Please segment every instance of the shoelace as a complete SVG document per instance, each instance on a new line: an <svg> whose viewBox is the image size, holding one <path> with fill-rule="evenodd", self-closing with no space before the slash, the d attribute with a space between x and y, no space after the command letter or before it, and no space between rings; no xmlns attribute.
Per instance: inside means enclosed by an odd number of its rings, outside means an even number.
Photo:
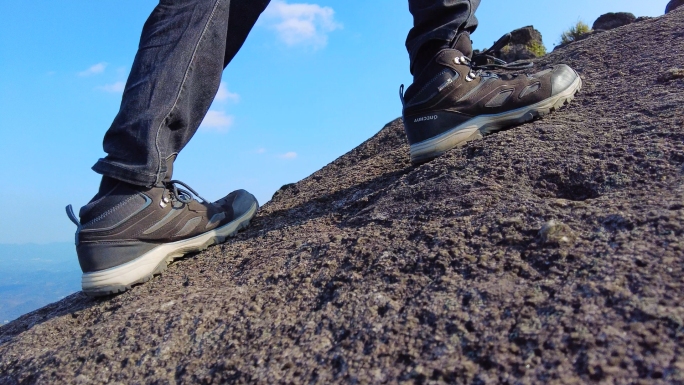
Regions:
<svg viewBox="0 0 684 385"><path fill-rule="evenodd" d="M171 195L171 198L176 200L182 203L189 204L193 199L193 195L200 199L204 202L209 202L202 197L193 189L189 186L183 182L176 180L171 180L170 182L162 182ZM187 190L178 187L177 185L184 186Z"/></svg>
<svg viewBox="0 0 684 385"><path fill-rule="evenodd" d="M204 202L208 202L205 198L201 197L196 191L183 182L177 180L173 180L168 182L163 182L163 183L170 195L172 200L176 200L182 203L187 204L193 200L192 194ZM72 205L68 205L66 208L66 212L69 219L78 227L79 231L81 227L80 219L74 213ZM164 197L161 203L162 207L166 207L169 202L168 198ZM77 231L76 240L76 244L78 244L78 233ZM187 190L178 187L177 185L180 185L186 188Z"/></svg>
<svg viewBox="0 0 684 385"><path fill-rule="evenodd" d="M504 64L495 64L477 65L474 60L464 56L454 58L454 62L457 64L461 64L470 67L470 71L465 79L468 83L472 81L476 78L481 76L498 77L498 75L489 71L492 69L499 69L516 70L525 69L533 67L533 63L529 62L509 63L491 56L492 61L496 60Z"/></svg>
<svg viewBox="0 0 684 385"><path fill-rule="evenodd" d="M532 62L526 61L521 62L509 63L493 56L494 52L499 51L509 44L512 38L511 34L507 33L498 40L493 46L481 53L473 55L472 59L464 56L455 59L456 63L459 64L468 65L471 69L469 76L470 80L466 79L466 80L471 81L475 78L482 75L497 76L488 71L491 70L499 69L512 70L518 70L531 68L534 66ZM491 61L495 63L492 64L488 63Z"/></svg>
<svg viewBox="0 0 684 385"><path fill-rule="evenodd" d="M496 74L489 71L497 69L516 70L527 69L534 67L534 63L527 61L509 63L493 56L494 52L499 51L509 44L512 39L512 35L508 33L500 38L492 47L481 53L473 55L472 59L466 56L456 57L454 60L456 64L466 65L470 67L470 71L465 80L470 82L481 76L494 77L500 77ZM403 105L405 105L404 94L404 84L400 85L399 96ZM494 64L489 63L490 59Z"/></svg>

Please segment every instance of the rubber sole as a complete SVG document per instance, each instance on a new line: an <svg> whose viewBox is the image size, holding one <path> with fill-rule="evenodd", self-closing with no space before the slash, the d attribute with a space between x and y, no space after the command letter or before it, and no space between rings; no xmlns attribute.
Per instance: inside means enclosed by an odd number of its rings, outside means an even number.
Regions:
<svg viewBox="0 0 684 385"><path fill-rule="evenodd" d="M542 117L571 102L582 87L582 79L579 77L564 91L557 95L532 105L499 114L487 115L481 115L457 126L442 134L428 140L411 145L410 149L411 161L414 165L424 163L437 157L454 148L462 146L467 142L483 138L484 136L511 126L522 124Z"/></svg>
<svg viewBox="0 0 684 385"><path fill-rule="evenodd" d="M122 293L130 289L135 285L147 282L155 276L160 274L175 260L189 253L201 251L212 245L225 242L229 237L233 237L241 230L247 227L255 215L259 205L255 202L248 212L231 222L221 227L185 240L160 245L134 260L125 264L105 270L92 273L84 273L82 277L82 289L85 294L92 297L96 297Z"/></svg>

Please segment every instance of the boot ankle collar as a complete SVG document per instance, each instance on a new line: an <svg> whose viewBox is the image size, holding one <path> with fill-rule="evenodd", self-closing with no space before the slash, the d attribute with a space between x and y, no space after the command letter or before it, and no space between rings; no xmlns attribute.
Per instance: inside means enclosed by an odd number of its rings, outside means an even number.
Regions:
<svg viewBox="0 0 684 385"><path fill-rule="evenodd" d="M472 41L470 37L470 33L466 31L463 31L458 34L454 38L449 45L450 48L461 52L462 56L466 56L471 60L473 55Z"/></svg>

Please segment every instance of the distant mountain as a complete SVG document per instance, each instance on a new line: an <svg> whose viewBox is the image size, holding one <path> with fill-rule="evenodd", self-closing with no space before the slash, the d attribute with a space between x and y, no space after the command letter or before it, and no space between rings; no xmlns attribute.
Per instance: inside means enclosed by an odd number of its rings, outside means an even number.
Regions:
<svg viewBox="0 0 684 385"><path fill-rule="evenodd" d="M0 244L0 324L4 324L22 315L59 300L70 294L80 290L80 279L81 273L76 256L73 243L55 243L43 245L33 244L16 245Z"/></svg>

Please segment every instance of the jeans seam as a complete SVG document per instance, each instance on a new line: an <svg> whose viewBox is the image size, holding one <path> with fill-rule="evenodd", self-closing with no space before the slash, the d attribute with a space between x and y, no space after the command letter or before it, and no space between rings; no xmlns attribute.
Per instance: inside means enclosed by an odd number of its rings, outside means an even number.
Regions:
<svg viewBox="0 0 684 385"><path fill-rule="evenodd" d="M220 2L224 0L216 0L211 13L208 18L206 23L196 43L185 72L174 103L169 111L161 122L157 130L155 137L155 146L157 151L159 163L157 170L155 184L159 184L161 179L162 157L161 149L159 143L159 135L162 127L165 123L178 104L190 71L200 45L208 29L209 24L211 23L213 19Z"/></svg>
<svg viewBox="0 0 684 385"><path fill-rule="evenodd" d="M472 19L474 15L474 12L472 2L471 0L468 0L469 11L469 15L468 17L462 26L467 26L468 21ZM459 30L460 32L460 27Z"/></svg>

